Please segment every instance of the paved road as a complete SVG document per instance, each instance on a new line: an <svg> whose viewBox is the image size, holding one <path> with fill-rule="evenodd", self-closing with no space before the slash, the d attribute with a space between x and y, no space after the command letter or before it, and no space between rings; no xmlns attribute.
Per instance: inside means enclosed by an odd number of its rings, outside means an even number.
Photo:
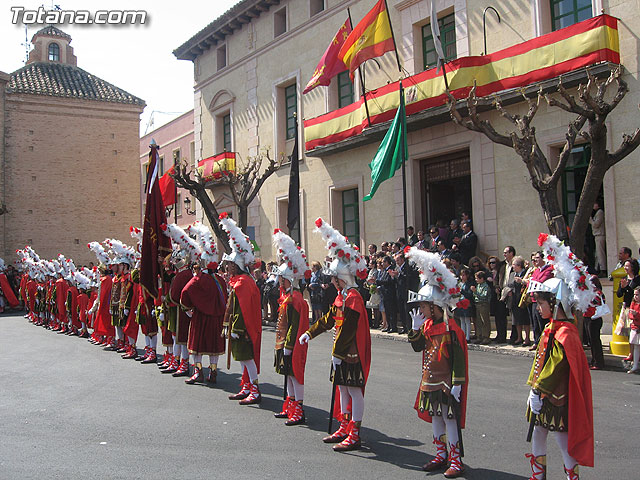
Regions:
<svg viewBox="0 0 640 480"><path fill-rule="evenodd" d="M418 419L412 409L419 377L419 356L405 343L373 338L373 364L366 395L363 450L340 455L320 441L326 430L330 388L328 380L330 335L323 335L310 343L306 382L307 426L286 427L272 415L281 408L281 377L272 372L273 331L264 331L261 384L264 400L260 406L243 407L225 397L238 386L238 365L220 375L217 387L184 385L183 380L160 374L155 366L127 361L75 337L57 335L28 323L20 316L0 316L2 343L0 354L0 479L97 479L302 478L425 478L420 468L432 451L430 425ZM528 391L525 382L531 359L470 351L471 381L468 428L465 433L467 479L515 480L528 478L529 468L523 452L527 449L524 410ZM593 372L596 437L596 469L582 469L582 479L618 478L628 480L640 477L637 443L640 436L640 377L618 372ZM551 447L549 459L549 480L563 478L560 453Z"/></svg>

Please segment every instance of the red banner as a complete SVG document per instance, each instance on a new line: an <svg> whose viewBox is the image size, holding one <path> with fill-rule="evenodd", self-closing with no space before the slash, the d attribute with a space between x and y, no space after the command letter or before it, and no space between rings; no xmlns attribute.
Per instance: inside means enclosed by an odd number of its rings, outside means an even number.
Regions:
<svg viewBox="0 0 640 480"><path fill-rule="evenodd" d="M176 203L176 187L175 180L169 175L174 173L175 167L173 166L158 180L164 207L170 206Z"/></svg>
<svg viewBox="0 0 640 480"><path fill-rule="evenodd" d="M343 61L337 56L340 50L352 29L350 20L348 18L338 31L323 55L311 78L303 91L304 95L319 85L328 86L332 78L347 69Z"/></svg>

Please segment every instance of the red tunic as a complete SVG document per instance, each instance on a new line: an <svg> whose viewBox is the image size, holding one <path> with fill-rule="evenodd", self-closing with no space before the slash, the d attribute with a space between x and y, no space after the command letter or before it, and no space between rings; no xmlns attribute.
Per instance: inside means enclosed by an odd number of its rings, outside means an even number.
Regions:
<svg viewBox="0 0 640 480"><path fill-rule="evenodd" d="M88 309L90 310L97 298L97 289L93 288L89 297ZM96 314L92 313L87 315L87 327L89 327L93 328L95 321Z"/></svg>
<svg viewBox="0 0 640 480"><path fill-rule="evenodd" d="M16 308L19 304L19 302L10 286L10 285L6 276L4 273L0 273L0 289L3 295L6 299L8 303L11 308Z"/></svg>
<svg viewBox="0 0 640 480"><path fill-rule="evenodd" d="M100 295L99 302L99 307L96 313L96 316L94 324L94 334L102 336L111 336L115 335L115 329L111 322L110 307L111 290L113 282L111 277L107 275L101 277Z"/></svg>
<svg viewBox="0 0 640 480"><path fill-rule="evenodd" d="M280 301L281 304L291 299L293 308L299 313L299 322L292 355L292 365L294 376L299 384L304 385L304 378L308 347L308 343L301 345L299 343L299 337L309 329L309 308L300 291L294 289L291 294L281 296Z"/></svg>
<svg viewBox="0 0 640 480"><path fill-rule="evenodd" d="M85 293L79 293L77 297L77 315L79 323L81 327L84 322L86 328L87 324L87 312L89 308L89 296Z"/></svg>
<svg viewBox="0 0 640 480"><path fill-rule="evenodd" d="M26 306L27 302L26 293L26 285L29 280L29 278L27 274L26 273L22 275L20 283L19 294L25 306Z"/></svg>
<svg viewBox="0 0 640 480"><path fill-rule="evenodd" d="M66 312L71 315L72 325L76 328L81 328L81 326L78 315L77 302L78 293L78 289L74 286L68 286L68 294L71 294L71 312Z"/></svg>
<svg viewBox="0 0 640 480"><path fill-rule="evenodd" d="M220 276L202 273L192 278L182 290L180 302L186 309L193 310L193 314L191 318L187 345L190 353L195 354L222 355L225 351L225 339L221 336L227 298L227 291L225 282Z"/></svg>
<svg viewBox="0 0 640 480"><path fill-rule="evenodd" d="M57 314L56 319L60 322L67 322L66 309L66 304L67 292L69 287L67 282L62 278L58 278L55 282L55 294L56 296L55 300L57 308Z"/></svg>
<svg viewBox="0 0 640 480"><path fill-rule="evenodd" d="M546 327L541 338L543 343L542 348L546 349L548 338L551 331L555 330L555 338L562 346L570 366L568 389L568 421L569 425L568 432L568 452L580 465L592 467L594 463L593 407L592 402L592 390L590 373L588 364L576 326L572 323L567 321L551 321Z"/></svg>
<svg viewBox="0 0 640 480"><path fill-rule="evenodd" d="M176 344L185 345L188 343L190 319L183 309L179 308L178 304L181 300L181 292L193 277L193 273L188 268L180 271L174 276L169 289L169 299L172 306L177 306L177 315L176 340Z"/></svg>
<svg viewBox="0 0 640 480"><path fill-rule="evenodd" d="M26 284L26 290L28 297L29 302L28 303L29 312L33 315L35 308L35 304L38 285L33 279L29 279Z"/></svg>
<svg viewBox="0 0 640 480"><path fill-rule="evenodd" d="M135 283L131 283L132 294L131 303L129 307L129 312L126 324L123 331L126 336L134 339L134 341L137 341L138 331L138 324L136 321L136 312L139 301L139 293L140 285Z"/></svg>
<svg viewBox="0 0 640 480"><path fill-rule="evenodd" d="M254 280L251 276L244 274L233 276L229 281L230 287L234 290L241 310L246 330L252 342L254 358L258 373L260 373L260 358L262 327L262 315L260 299L260 292Z"/></svg>

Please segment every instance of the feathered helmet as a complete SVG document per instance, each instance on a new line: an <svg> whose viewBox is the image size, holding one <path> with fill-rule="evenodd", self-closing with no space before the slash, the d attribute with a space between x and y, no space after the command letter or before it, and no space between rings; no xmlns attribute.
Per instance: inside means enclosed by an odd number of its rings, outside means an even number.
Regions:
<svg viewBox="0 0 640 480"><path fill-rule="evenodd" d="M102 244L96 241L94 241L87 244L87 247L94 252L98 261L100 266L99 268L104 271L111 262L111 260L106 250L102 245Z"/></svg>
<svg viewBox="0 0 640 480"><path fill-rule="evenodd" d="M556 305L561 304L565 312L569 317L572 307L589 316L594 312L598 302L598 293L585 265L568 247L555 236L540 232L538 239L538 244L542 249L545 255L545 261L554 268L554 277L542 283L531 281L528 288L528 293L543 292L551 293L556 298Z"/></svg>
<svg viewBox="0 0 640 480"><path fill-rule="evenodd" d="M76 270L72 275L73 276L73 280L78 289L84 290L88 290L91 286L91 279L84 274Z"/></svg>
<svg viewBox="0 0 640 480"><path fill-rule="evenodd" d="M130 226L130 233L131 237L135 239L137 243L135 248L135 252L136 268L139 266L141 259L142 244L143 236L143 229L136 227Z"/></svg>
<svg viewBox="0 0 640 480"><path fill-rule="evenodd" d="M221 261L227 261L235 263L242 271L246 271L255 260L253 249L248 236L244 234L233 219L229 217L227 212L224 212L219 215L220 225L228 234L232 251L230 254L224 254Z"/></svg>
<svg viewBox="0 0 640 480"><path fill-rule="evenodd" d="M194 235L201 251L200 261L203 268L207 268L213 272L217 269L219 256L216 247L215 240L208 226L205 225L198 221L193 224L188 226L186 230L189 233Z"/></svg>
<svg viewBox="0 0 640 480"><path fill-rule="evenodd" d="M4 259L0 258L0 272L3 272L6 268L5 262Z"/></svg>
<svg viewBox="0 0 640 480"><path fill-rule="evenodd" d="M348 239L320 217L315 222L316 227L313 231L321 234L326 243L326 247L333 260L324 270L327 275L334 276L345 281L347 287L352 287L356 286L355 276L362 279L366 278L367 274L366 262L360 253L358 247L348 242Z"/></svg>
<svg viewBox="0 0 640 480"><path fill-rule="evenodd" d="M77 269L72 259L68 259L62 254L58 254L57 261L60 266L60 273L64 279L70 282L74 282L73 273L77 271Z"/></svg>
<svg viewBox="0 0 640 480"><path fill-rule="evenodd" d="M182 228L175 224L161 225L161 229L165 235L172 239L173 244L178 246L178 249L174 249L171 255L176 268L182 268L190 263L199 261L202 252L198 243L187 234Z"/></svg>
<svg viewBox="0 0 640 480"><path fill-rule="evenodd" d="M34 250L33 248L27 245L24 250L25 255L29 258L31 258L34 262L38 262L41 260L40 258Z"/></svg>
<svg viewBox="0 0 640 480"><path fill-rule="evenodd" d="M135 263L135 250L122 242L116 239L105 239L104 243L109 246L110 249L114 256L113 264L128 264L131 268Z"/></svg>
<svg viewBox="0 0 640 480"><path fill-rule="evenodd" d="M415 247L405 249L406 258L417 266L420 272L424 285L417 293L412 291L408 291L408 303L419 302L430 302L444 309L452 309L458 306L457 301L460 294L460 290L457 279L441 260L439 256L431 252L421 250Z"/></svg>
<svg viewBox="0 0 640 480"><path fill-rule="evenodd" d="M296 245L295 241L289 236L279 229L275 229L273 235L273 243L277 251L277 257L280 263L279 267L274 267L270 273L273 275L280 276L290 281L292 286L294 286L294 282L303 278L310 278L311 274L305 252L300 246Z"/></svg>

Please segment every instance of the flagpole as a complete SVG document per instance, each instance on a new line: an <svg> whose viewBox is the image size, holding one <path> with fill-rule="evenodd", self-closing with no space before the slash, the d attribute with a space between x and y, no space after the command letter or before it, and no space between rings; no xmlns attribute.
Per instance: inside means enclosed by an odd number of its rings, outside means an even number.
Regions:
<svg viewBox="0 0 640 480"><path fill-rule="evenodd" d="M403 216L404 226L403 237L406 236L408 225L407 203L406 180L406 169L405 165L406 161L404 144L401 149L402 151L402 180L403 202ZM402 81L399 82L400 90L400 106L402 105L404 92L403 91Z"/></svg>
<svg viewBox="0 0 640 480"><path fill-rule="evenodd" d="M358 74L360 82L365 109L366 115L367 117L368 127L371 127L370 113L369 112L366 96L366 92L365 88L364 79L361 68L362 67L358 66ZM351 29L353 30L353 24L349 8L347 6L348 17Z"/></svg>
<svg viewBox="0 0 640 480"><path fill-rule="evenodd" d="M384 0L386 12L388 17L394 48L394 49L396 56L397 64L399 71L400 74L402 74L402 68L400 62L394 33L388 7L387 0Z"/></svg>

